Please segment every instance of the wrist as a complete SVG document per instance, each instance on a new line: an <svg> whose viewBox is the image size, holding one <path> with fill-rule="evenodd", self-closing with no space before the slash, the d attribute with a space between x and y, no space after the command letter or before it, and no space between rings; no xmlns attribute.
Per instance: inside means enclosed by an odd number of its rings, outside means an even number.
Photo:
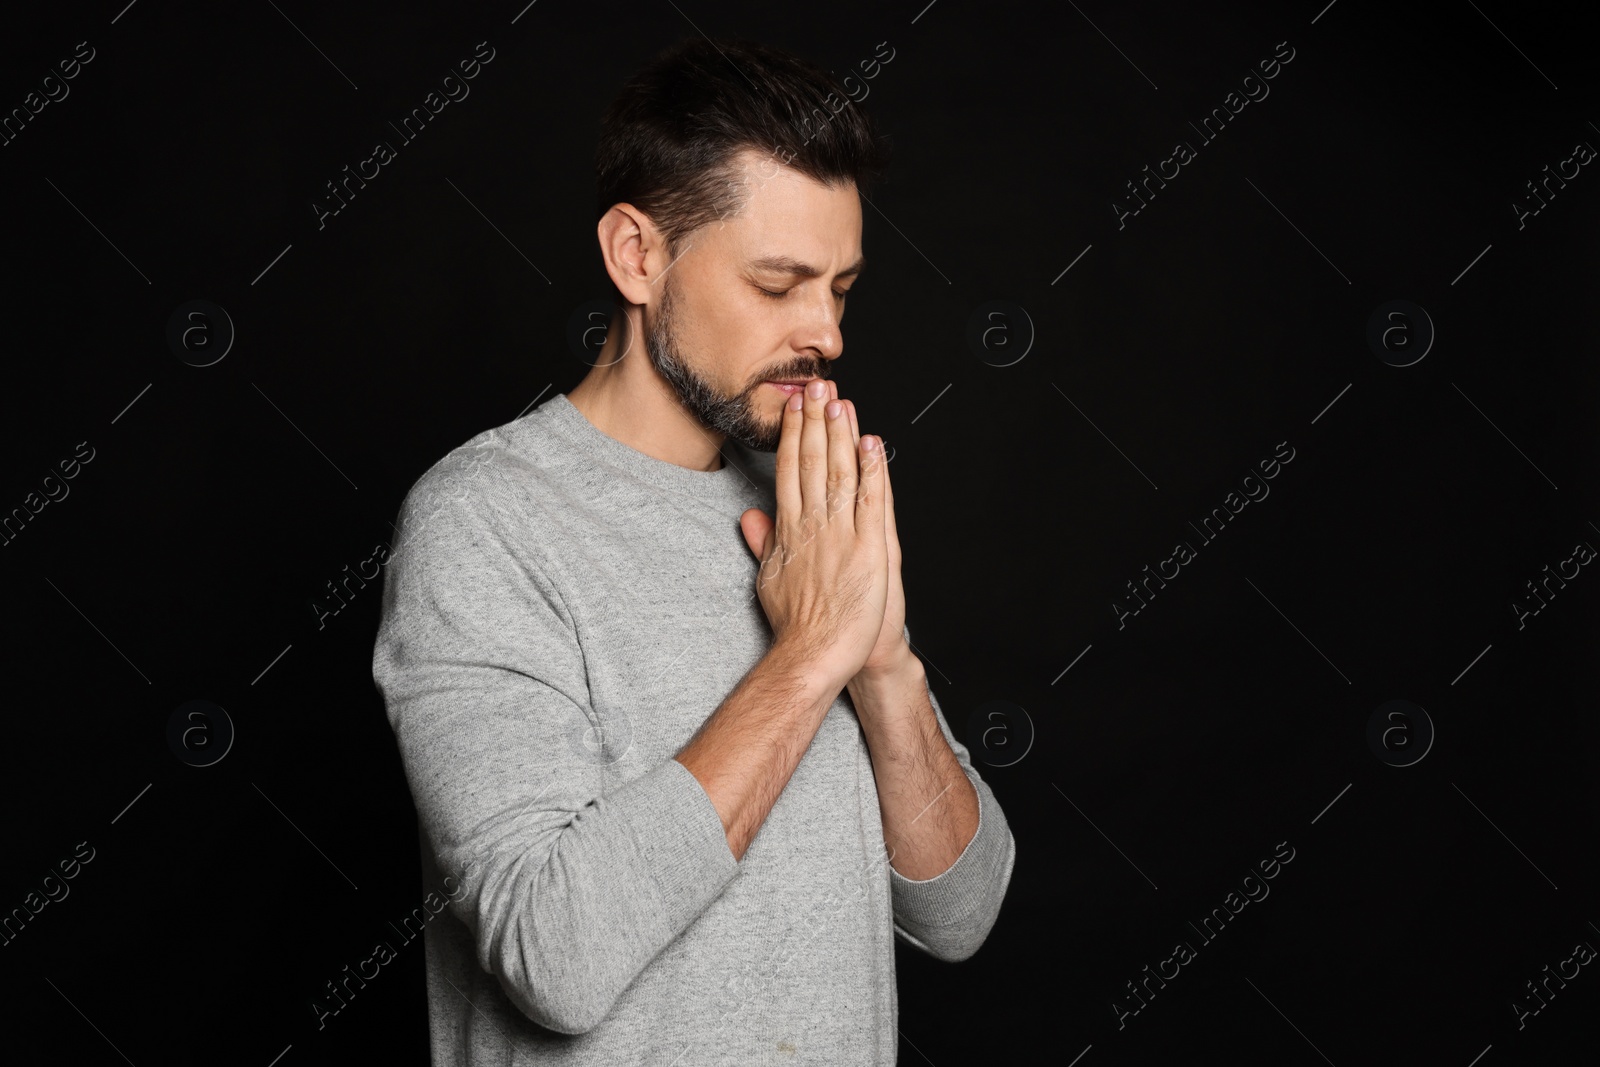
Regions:
<svg viewBox="0 0 1600 1067"><path fill-rule="evenodd" d="M926 684L926 667L907 645L902 645L900 653L889 663L875 668L862 668L846 685L853 699L858 696L869 698L879 693Z"/></svg>
<svg viewBox="0 0 1600 1067"><path fill-rule="evenodd" d="M866 741L875 761L885 759L892 761L908 751L925 751L940 739L941 732L931 705L925 666L914 654L893 669L859 673L847 686L849 698L863 729Z"/></svg>
<svg viewBox="0 0 1600 1067"><path fill-rule="evenodd" d="M831 705L845 685L847 679L813 648L791 639L779 638L770 647L764 661L773 669L781 673L794 686L810 697L813 703L825 706Z"/></svg>

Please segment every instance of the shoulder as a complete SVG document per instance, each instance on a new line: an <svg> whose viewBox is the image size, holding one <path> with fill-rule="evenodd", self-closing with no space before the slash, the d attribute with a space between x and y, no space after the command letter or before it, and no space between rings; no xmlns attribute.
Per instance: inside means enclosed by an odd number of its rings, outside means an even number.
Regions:
<svg viewBox="0 0 1600 1067"><path fill-rule="evenodd" d="M560 572L552 547L558 519L542 490L549 478L496 429L481 433L447 452L416 479L401 504L395 527L395 545L389 557L395 613L421 608L425 613L443 612L463 617L478 617L497 601L516 601L521 612L538 600L559 601Z"/></svg>
<svg viewBox="0 0 1600 1067"><path fill-rule="evenodd" d="M418 551L449 550L485 540L492 542L537 542L550 532L556 509L550 505L559 493L558 479L548 464L529 452L526 440L510 432L514 423L481 432L452 449L428 467L413 483L401 504L396 531L402 543Z"/></svg>
<svg viewBox="0 0 1600 1067"><path fill-rule="evenodd" d="M513 459L493 430L480 434L452 449L426 469L411 486L401 506L402 525L412 525L445 512L463 515L473 512L500 494Z"/></svg>

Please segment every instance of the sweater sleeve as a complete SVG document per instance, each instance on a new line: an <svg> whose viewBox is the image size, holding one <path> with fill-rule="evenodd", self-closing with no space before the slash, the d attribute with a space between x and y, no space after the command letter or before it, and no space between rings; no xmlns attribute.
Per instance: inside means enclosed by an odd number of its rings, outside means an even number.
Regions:
<svg viewBox="0 0 1600 1067"><path fill-rule="evenodd" d="M997 917L1013 871L1016 848L1009 826L998 800L973 766L967 748L955 738L930 687L928 695L942 731L978 797L980 822L971 840L949 868L929 880L910 880L890 866L891 895L896 935L910 945L939 960L953 962L969 959L983 944Z"/></svg>
<svg viewBox="0 0 1600 1067"><path fill-rule="evenodd" d="M469 487L459 465L440 464L419 480L400 509L399 545L389 562L372 666L426 839L441 869L462 883L449 908L472 933L478 962L526 1017L547 1029L574 1035L596 1027L633 979L716 898L739 871L717 812L696 777L671 758L608 791L592 742L608 725L591 706L580 638L557 586L529 548L541 534L492 475Z"/></svg>

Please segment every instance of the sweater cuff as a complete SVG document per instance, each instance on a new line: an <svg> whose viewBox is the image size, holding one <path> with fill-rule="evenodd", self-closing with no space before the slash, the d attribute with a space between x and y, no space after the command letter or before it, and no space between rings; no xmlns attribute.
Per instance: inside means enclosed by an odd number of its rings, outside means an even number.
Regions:
<svg viewBox="0 0 1600 1067"><path fill-rule="evenodd" d="M608 802L625 812L624 819L633 831L636 847L659 886L664 911L674 932L683 929L715 899L738 872L738 864L729 847L721 819L704 788L688 769L672 758L607 795Z"/></svg>
<svg viewBox="0 0 1600 1067"><path fill-rule="evenodd" d="M891 889L893 908L897 919L928 928L945 927L966 921L977 913L988 910L1002 888L1003 869L1013 846L1010 830L1001 808L987 785L968 774L979 800L979 824L971 840L949 868L929 880L911 880L890 866Z"/></svg>

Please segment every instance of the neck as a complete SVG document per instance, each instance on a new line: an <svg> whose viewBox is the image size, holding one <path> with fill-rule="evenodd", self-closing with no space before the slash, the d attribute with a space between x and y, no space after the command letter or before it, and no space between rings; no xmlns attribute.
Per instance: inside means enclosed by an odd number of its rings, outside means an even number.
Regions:
<svg viewBox="0 0 1600 1067"><path fill-rule="evenodd" d="M620 330L615 319L593 367L581 382L566 394L569 400L600 432L654 458L697 471L717 471L724 465L720 450L726 435L700 425L682 406L669 384L662 378L643 351L631 352L638 358L626 359L618 350L618 337L642 338L635 313L629 312L630 323ZM643 349L643 340L635 340L635 349Z"/></svg>

